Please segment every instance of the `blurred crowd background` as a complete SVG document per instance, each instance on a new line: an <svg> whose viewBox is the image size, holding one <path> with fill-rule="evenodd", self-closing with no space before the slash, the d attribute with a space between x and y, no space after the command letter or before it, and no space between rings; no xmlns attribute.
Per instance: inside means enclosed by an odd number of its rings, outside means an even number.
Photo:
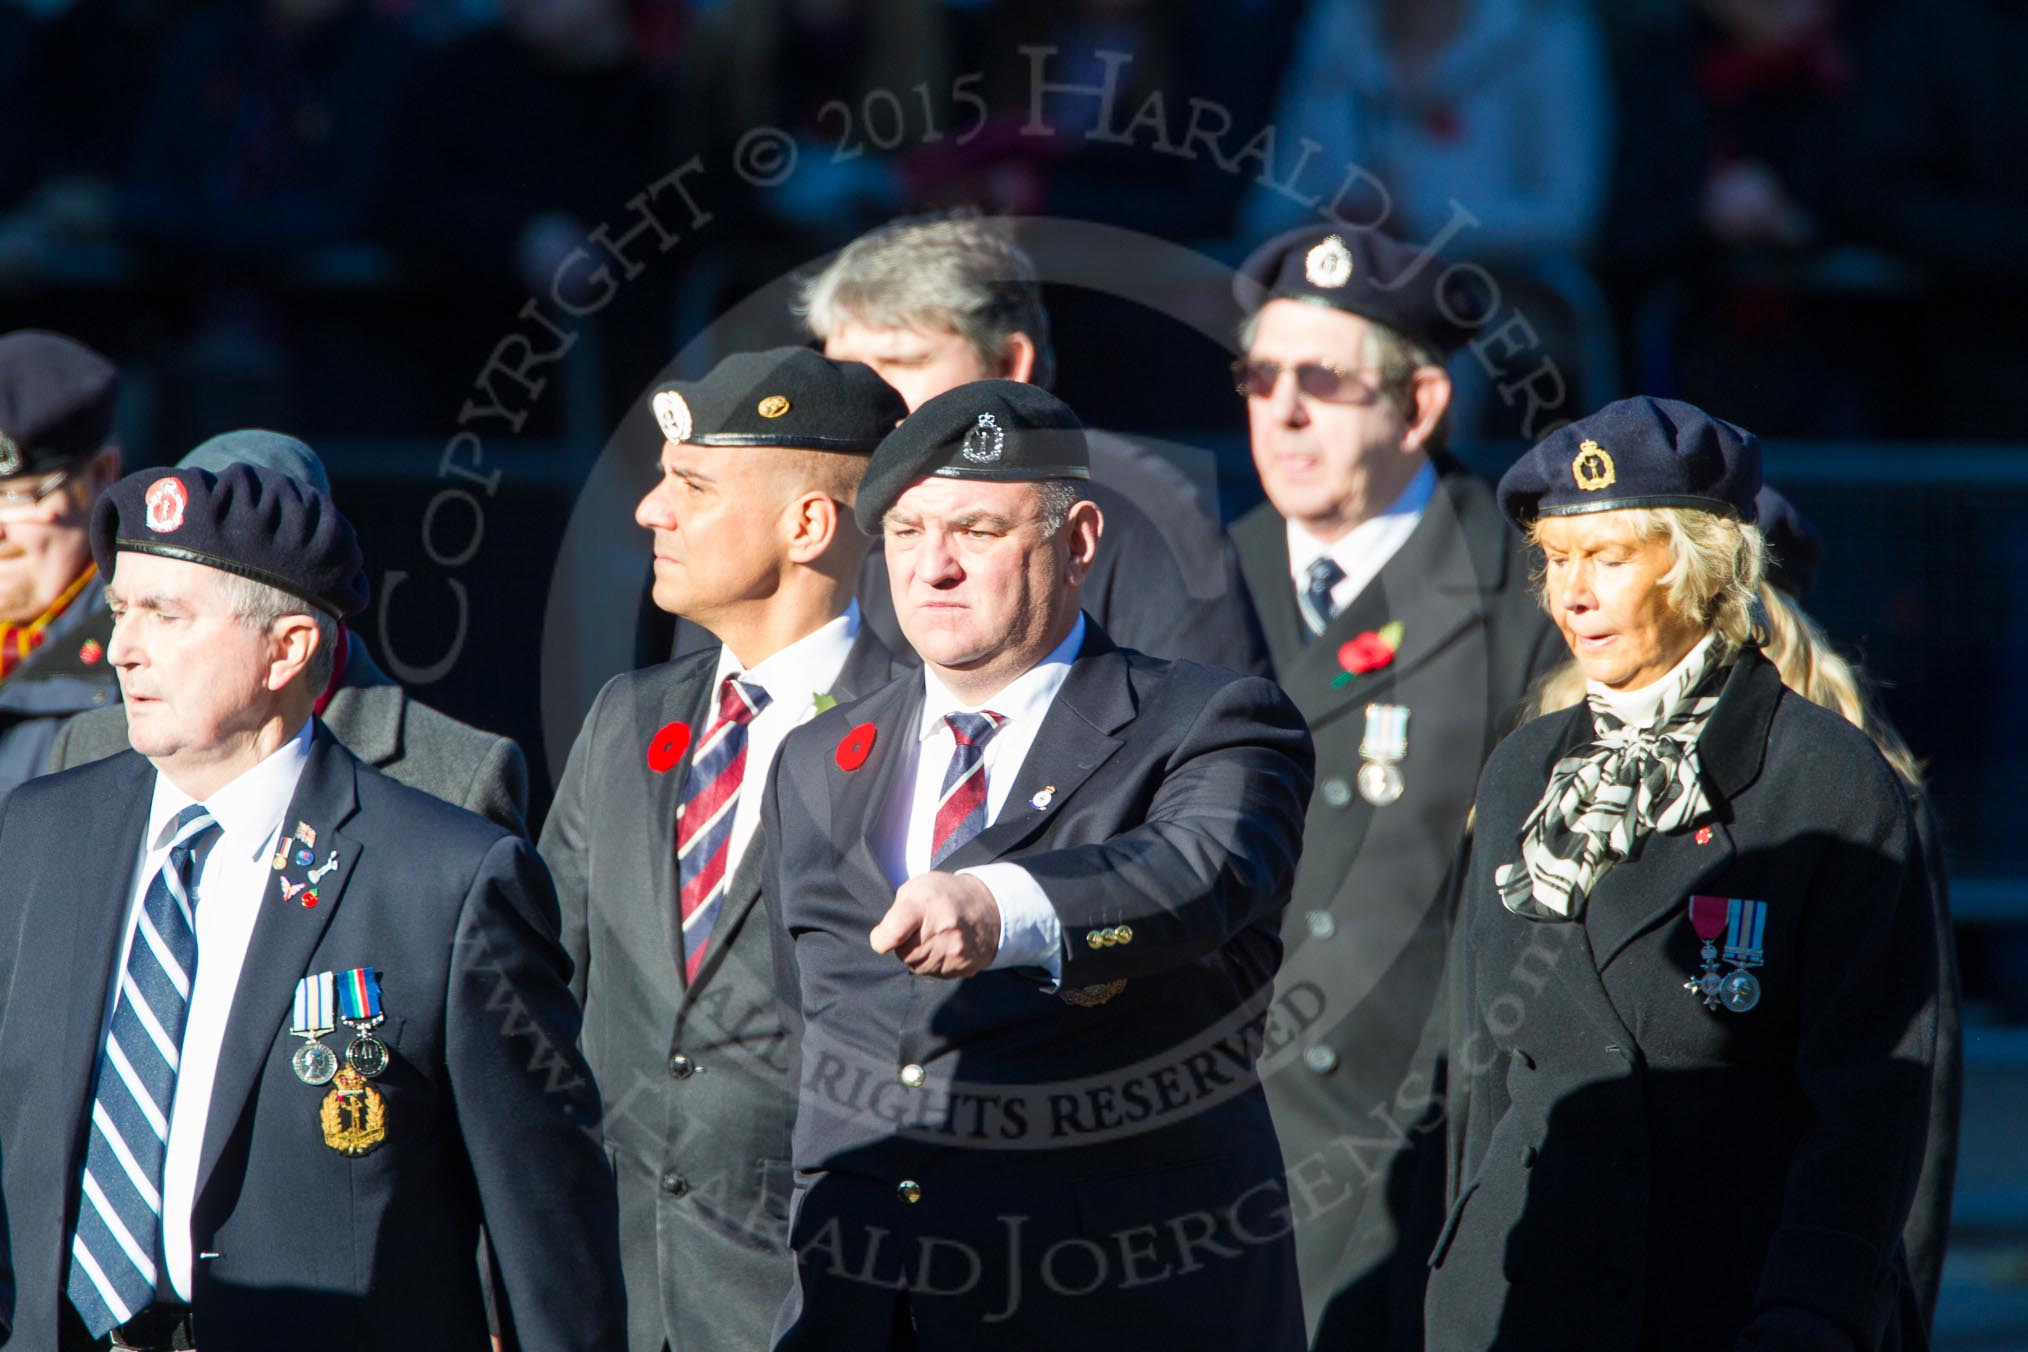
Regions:
<svg viewBox="0 0 2028 1352"><path fill-rule="evenodd" d="M414 583L360 630L417 695L527 744L540 807L552 769L543 724L575 728L579 710L544 708L542 636L564 524L601 453L653 455L640 392L671 363L699 370L732 345L793 337L790 317L720 322L732 307L895 215L957 206L1107 227L1172 244L1058 266L1049 296L1064 397L1094 424L1200 449L1226 516L1257 501L1219 333L1231 317L1220 268L1307 209L1265 185L1313 142L1306 183L1342 213L1485 266L1551 368L1461 369L1460 453L1493 472L1548 423L1632 392L1688 398L1766 437L1770 476L1822 530L1826 560L1808 605L1870 670L1929 773L1948 836L1973 1031L1960 1293L2028 1284L2028 1188L2010 1137L2028 1088L2028 837L2019 790L2028 758L2027 324L2028 292L2028 3L2017 0L261 0L0 0L0 327L69 331L121 363L129 465L165 463L220 429L275 426L316 444L367 541L376 587ZM575 318L558 310L556 276L593 230L626 228L630 200L693 159L696 212L662 205L681 237ZM481 373L532 300L577 340L535 385ZM441 456L461 430L483 438L486 483L447 505ZM755 128L777 128L797 149L791 173L738 172ZM1981 1348L1994 1320L1945 1296L1946 1345ZM667 631L632 593L636 661L666 653Z"/></svg>

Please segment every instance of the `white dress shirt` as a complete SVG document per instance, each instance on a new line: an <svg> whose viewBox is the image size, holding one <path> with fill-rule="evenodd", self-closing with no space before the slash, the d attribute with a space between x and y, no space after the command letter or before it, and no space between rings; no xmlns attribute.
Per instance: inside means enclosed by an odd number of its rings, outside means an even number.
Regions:
<svg viewBox="0 0 2028 1352"><path fill-rule="evenodd" d="M945 714L991 710L1005 720L984 747L987 824L998 821L1037 734L1084 641L1087 623L1080 613L1066 639L1035 666L978 705L962 702L925 666L923 714L895 783L911 787L887 805L878 839L880 862L895 885L931 870L936 811L955 744ZM1039 966L1049 971L1053 986L1061 971L1061 922L1045 893L1026 870L1011 862L996 862L959 871L984 883L1000 908L1000 944L990 967Z"/></svg>
<svg viewBox="0 0 2028 1352"><path fill-rule="evenodd" d="M1298 597L1308 590L1308 569L1317 558L1331 557L1345 573L1332 589L1332 615L1341 614L1403 546L1415 530L1436 491L1438 477L1434 466L1426 462L1399 496L1384 511L1331 542L1322 542L1294 520L1285 522L1292 581Z"/></svg>
<svg viewBox="0 0 2028 1352"><path fill-rule="evenodd" d="M706 728L696 734L700 741L715 722L719 689L728 676L765 689L770 702L748 723L746 761L739 795L735 803L724 876L730 883L759 824L763 795L773 758L789 732L816 714L815 696L832 692L860 628L859 608L854 600L844 613L748 670L729 647L722 645L710 697L713 711Z"/></svg>
<svg viewBox="0 0 2028 1352"><path fill-rule="evenodd" d="M204 801L222 832L196 863L192 886L198 961L182 1040L164 1167L162 1221L167 1274L178 1297L191 1300L191 1212L220 1050L244 960L263 901L272 896L270 862L283 821L309 753L313 721L308 719L288 742ZM166 862L177 813L196 802L158 771L143 844L130 892L128 918L101 1029L101 1048L147 889Z"/></svg>

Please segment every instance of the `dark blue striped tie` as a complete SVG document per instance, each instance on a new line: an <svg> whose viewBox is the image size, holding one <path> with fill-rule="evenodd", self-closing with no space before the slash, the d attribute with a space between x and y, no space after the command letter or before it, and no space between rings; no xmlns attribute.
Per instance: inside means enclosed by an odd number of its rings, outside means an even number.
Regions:
<svg viewBox="0 0 2028 1352"><path fill-rule="evenodd" d="M190 875L192 855L221 828L202 805L193 805L178 814L168 858L148 887L130 943L110 1026L100 1056L67 1291L88 1330L96 1337L127 1321L155 1298L162 1245L162 1189L170 1116L197 957Z"/></svg>
<svg viewBox="0 0 2028 1352"><path fill-rule="evenodd" d="M1321 635L1335 615L1335 606L1332 599L1333 588L1347 576L1341 566L1327 555L1313 561L1306 571L1306 586L1299 599L1305 622L1312 635Z"/></svg>

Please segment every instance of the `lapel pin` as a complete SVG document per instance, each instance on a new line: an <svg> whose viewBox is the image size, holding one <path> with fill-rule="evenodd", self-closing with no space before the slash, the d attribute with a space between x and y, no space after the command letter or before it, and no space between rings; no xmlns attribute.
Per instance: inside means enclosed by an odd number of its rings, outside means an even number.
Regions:
<svg viewBox="0 0 2028 1352"><path fill-rule="evenodd" d="M297 849L293 856L293 861L296 866L306 868L315 863L315 857L312 851L307 848Z"/></svg>
<svg viewBox="0 0 2028 1352"><path fill-rule="evenodd" d="M1031 808L1038 810L1046 809L1052 801L1055 789L1054 785L1047 785L1032 796L1029 801Z"/></svg>
<svg viewBox="0 0 2028 1352"><path fill-rule="evenodd" d="M323 878L337 869L338 865L338 855L335 850L330 852L329 856L324 864L309 871L307 878L308 883L313 884L320 882Z"/></svg>
<svg viewBox="0 0 2028 1352"><path fill-rule="evenodd" d="M272 868L277 871L281 871L287 868L289 857L285 842L278 850L271 860Z"/></svg>
<svg viewBox="0 0 2028 1352"><path fill-rule="evenodd" d="M301 882L293 883L286 878L280 878L278 882L281 892L282 898L285 902L294 900L307 888L308 884Z"/></svg>
<svg viewBox="0 0 2028 1352"><path fill-rule="evenodd" d="M85 665L96 665L104 658L104 647L96 638L86 641L79 649L78 658Z"/></svg>
<svg viewBox="0 0 2028 1352"><path fill-rule="evenodd" d="M657 731L649 744L647 752L647 764L654 773L665 773L677 763L689 746L692 732L686 723L675 721L667 724Z"/></svg>
<svg viewBox="0 0 2028 1352"><path fill-rule="evenodd" d="M316 841L316 831L305 822L299 821L294 831L293 838L309 848L314 848Z"/></svg>
<svg viewBox="0 0 2028 1352"><path fill-rule="evenodd" d="M304 892L301 897L301 905L306 908L314 908L320 900L317 892L312 889Z"/></svg>
<svg viewBox="0 0 2028 1352"><path fill-rule="evenodd" d="M857 770L864 764L875 742L877 736L875 725L869 722L854 727L840 743L835 756L836 762L841 769L849 772Z"/></svg>
<svg viewBox="0 0 2028 1352"><path fill-rule="evenodd" d="M1701 846L1709 844L1713 835L1712 828L1707 825L1697 829L1694 837L1695 843Z"/></svg>

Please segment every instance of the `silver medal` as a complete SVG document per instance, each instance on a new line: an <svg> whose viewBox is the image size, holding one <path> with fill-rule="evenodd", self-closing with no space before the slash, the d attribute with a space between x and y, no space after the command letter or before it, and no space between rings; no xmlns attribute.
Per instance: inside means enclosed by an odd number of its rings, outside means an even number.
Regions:
<svg viewBox="0 0 2028 1352"><path fill-rule="evenodd" d="M1395 763L1381 761L1366 761L1357 773L1357 783L1362 796L1372 805L1383 806L1393 803L1401 797L1405 787L1403 776Z"/></svg>
<svg viewBox="0 0 2028 1352"><path fill-rule="evenodd" d="M1751 972L1741 969L1728 974L1718 984L1718 997L1730 1012L1743 1013L1752 1010L1758 1003L1761 997L1760 983Z"/></svg>
<svg viewBox="0 0 2028 1352"><path fill-rule="evenodd" d="M320 1085L330 1082L338 1071L338 1062L334 1053L320 1041L307 1042L293 1054L291 1063L295 1074L302 1082L312 1085Z"/></svg>
<svg viewBox="0 0 2028 1352"><path fill-rule="evenodd" d="M370 1079L378 1076L384 1071L388 1063L388 1053L386 1045L364 1030L347 1046L345 1057L346 1063L359 1074Z"/></svg>

